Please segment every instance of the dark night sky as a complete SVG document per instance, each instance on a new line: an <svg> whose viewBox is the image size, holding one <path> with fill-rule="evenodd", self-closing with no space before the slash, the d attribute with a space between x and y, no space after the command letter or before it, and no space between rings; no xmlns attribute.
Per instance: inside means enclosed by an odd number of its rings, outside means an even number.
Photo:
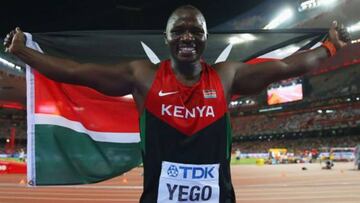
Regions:
<svg viewBox="0 0 360 203"><path fill-rule="evenodd" d="M2 11L0 12L1 18L0 35L4 36L7 32L16 26L20 26L24 30L30 32L45 32L71 30L131 30L133 29L158 30L164 29L168 17L174 9L181 5L187 4L191 4L199 8L204 14L207 20L208 26L210 28L225 22L230 19L252 8L266 0L224 0L220 1L208 0L184 1L178 0L105 0L101 1L89 0L83 0L73 1L69 0L33 1L28 1L13 0L1 2Z"/></svg>

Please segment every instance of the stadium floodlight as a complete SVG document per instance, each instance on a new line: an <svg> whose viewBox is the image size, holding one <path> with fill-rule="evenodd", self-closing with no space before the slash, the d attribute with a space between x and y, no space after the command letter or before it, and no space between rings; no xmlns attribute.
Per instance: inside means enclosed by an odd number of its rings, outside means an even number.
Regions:
<svg viewBox="0 0 360 203"><path fill-rule="evenodd" d="M350 32L356 32L360 30L360 22L357 23L352 25L348 27L347 26L347 31Z"/></svg>
<svg viewBox="0 0 360 203"><path fill-rule="evenodd" d="M21 67L16 65L15 64L15 69L19 71L21 71Z"/></svg>
<svg viewBox="0 0 360 203"><path fill-rule="evenodd" d="M238 105L238 101L234 101L231 103L235 106Z"/></svg>
<svg viewBox="0 0 360 203"><path fill-rule="evenodd" d="M279 26L279 25L292 18L294 14L293 10L289 8L285 8L285 9L281 11L279 15L272 20L271 20L269 24L268 24L262 29L273 29Z"/></svg>
<svg viewBox="0 0 360 203"><path fill-rule="evenodd" d="M240 38L236 37L230 37L229 39L229 43L232 44L236 44L241 43L241 42Z"/></svg>
<svg viewBox="0 0 360 203"><path fill-rule="evenodd" d="M335 4L338 0L318 0L318 5L321 6L331 6Z"/></svg>
<svg viewBox="0 0 360 203"><path fill-rule="evenodd" d="M15 64L12 63L8 61L7 60L0 57L0 62L7 66L11 67L15 67Z"/></svg>
<svg viewBox="0 0 360 203"><path fill-rule="evenodd" d="M230 37L228 41L231 44L238 44L246 42L255 40L256 38L255 36L251 34L246 33L244 34L238 34L240 35Z"/></svg>
<svg viewBox="0 0 360 203"><path fill-rule="evenodd" d="M0 57L0 63L1 63L6 66L12 69L14 69L20 72L22 72L22 68L19 66L5 59Z"/></svg>
<svg viewBox="0 0 360 203"><path fill-rule="evenodd" d="M358 39L352 40L351 42L352 44L356 43L360 43L360 38Z"/></svg>
<svg viewBox="0 0 360 203"><path fill-rule="evenodd" d="M298 10L300 12L310 9L315 8L317 5L316 0L309 0L305 1L301 3L300 4Z"/></svg>
<svg viewBox="0 0 360 203"><path fill-rule="evenodd" d="M320 7L327 7L335 5L338 1L339 0L308 0L301 2L298 8L298 11L301 12L308 10L314 9Z"/></svg>

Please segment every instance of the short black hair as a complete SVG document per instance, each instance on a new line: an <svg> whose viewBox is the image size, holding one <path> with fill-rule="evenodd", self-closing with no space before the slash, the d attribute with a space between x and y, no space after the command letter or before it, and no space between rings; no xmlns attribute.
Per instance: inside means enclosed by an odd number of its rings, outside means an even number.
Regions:
<svg viewBox="0 0 360 203"><path fill-rule="evenodd" d="M206 26L206 22L204 16L200 10L194 6L189 4L185 5L180 6L173 11L169 17L167 21L166 27L166 31L168 26L168 25L170 21L176 13L186 10L187 11L191 11L197 13L203 18L205 22L205 26Z"/></svg>

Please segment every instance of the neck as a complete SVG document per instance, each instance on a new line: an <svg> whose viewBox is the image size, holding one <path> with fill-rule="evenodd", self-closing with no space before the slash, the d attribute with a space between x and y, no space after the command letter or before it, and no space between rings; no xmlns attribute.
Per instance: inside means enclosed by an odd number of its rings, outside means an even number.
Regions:
<svg viewBox="0 0 360 203"><path fill-rule="evenodd" d="M172 67L176 76L180 79L191 80L189 81L196 80L196 82L199 78L202 70L202 67L200 61L198 60L194 62L185 62L187 63L178 62L171 60Z"/></svg>

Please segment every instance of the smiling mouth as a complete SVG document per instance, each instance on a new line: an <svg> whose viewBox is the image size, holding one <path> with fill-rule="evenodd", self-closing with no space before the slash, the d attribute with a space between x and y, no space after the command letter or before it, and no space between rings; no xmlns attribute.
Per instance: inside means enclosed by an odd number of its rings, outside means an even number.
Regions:
<svg viewBox="0 0 360 203"><path fill-rule="evenodd" d="M180 45L178 49L178 53L182 55L191 55L196 54L196 51L195 46L184 45Z"/></svg>

